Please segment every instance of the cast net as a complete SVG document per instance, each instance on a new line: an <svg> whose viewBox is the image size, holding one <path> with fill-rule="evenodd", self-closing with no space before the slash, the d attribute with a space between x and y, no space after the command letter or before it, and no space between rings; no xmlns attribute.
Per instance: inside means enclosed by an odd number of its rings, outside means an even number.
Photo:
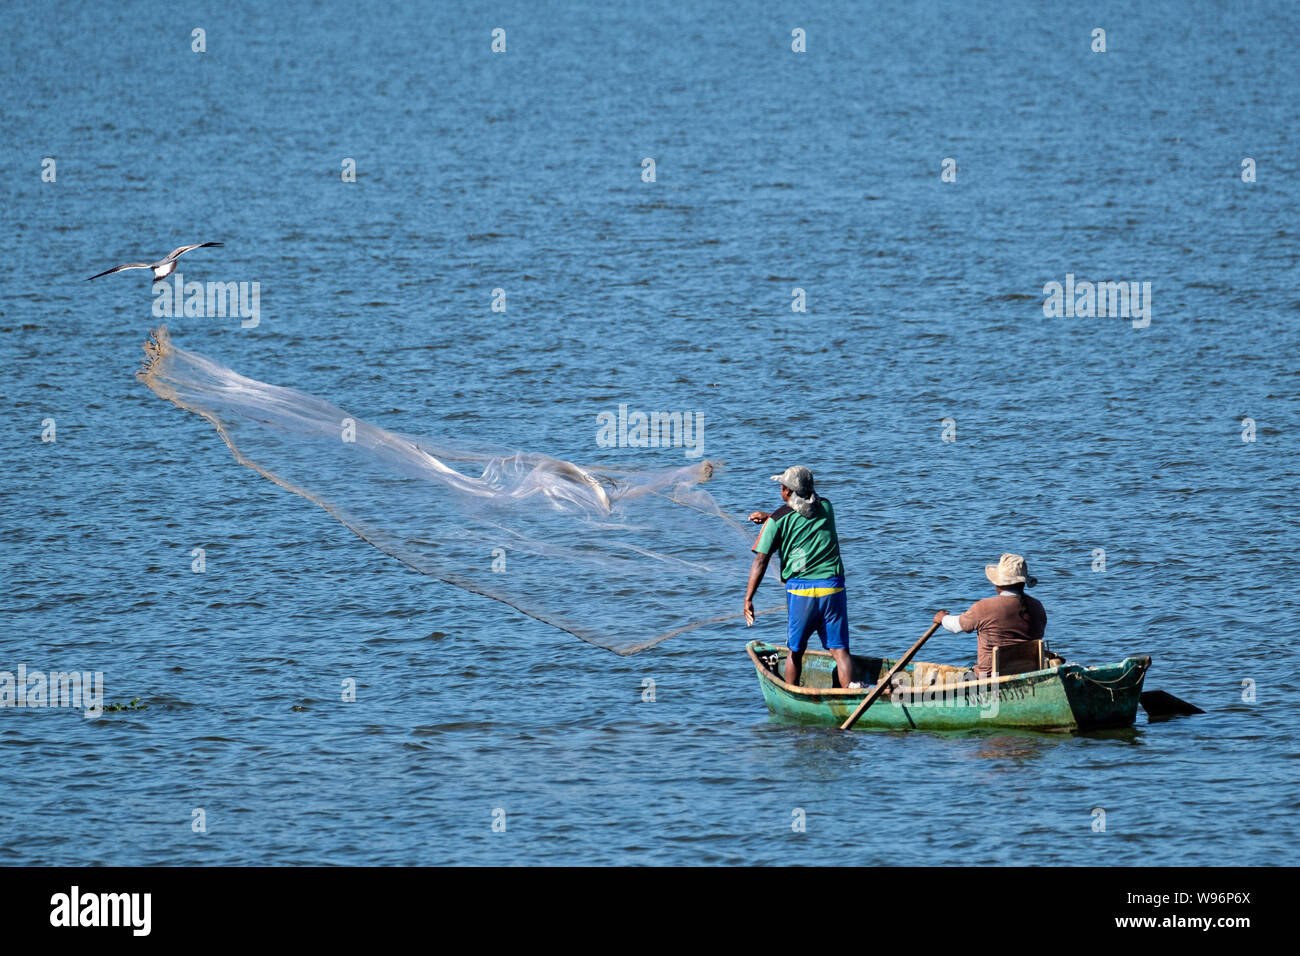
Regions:
<svg viewBox="0 0 1300 956"><path fill-rule="evenodd" d="M676 468L634 471L582 466L542 454L490 447L470 448L432 437L414 437L387 431L310 394L249 379L210 359L176 346L161 326L144 345L148 360L136 377L157 394L213 423L240 463L321 507L364 540L420 572L456 587L501 601L523 613L620 654L632 654L701 625L738 620L754 533L722 510L702 485L714 475L715 465L707 460Z"/></svg>

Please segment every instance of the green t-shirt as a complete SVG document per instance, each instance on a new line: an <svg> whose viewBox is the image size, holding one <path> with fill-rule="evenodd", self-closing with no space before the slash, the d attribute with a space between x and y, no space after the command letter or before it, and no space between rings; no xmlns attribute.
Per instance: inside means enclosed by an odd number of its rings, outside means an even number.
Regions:
<svg viewBox="0 0 1300 956"><path fill-rule="evenodd" d="M818 580L844 575L831 503L820 496L816 503L813 517L807 519L787 505L783 505L766 521L752 550L762 554L780 553L780 576L783 583L791 577Z"/></svg>

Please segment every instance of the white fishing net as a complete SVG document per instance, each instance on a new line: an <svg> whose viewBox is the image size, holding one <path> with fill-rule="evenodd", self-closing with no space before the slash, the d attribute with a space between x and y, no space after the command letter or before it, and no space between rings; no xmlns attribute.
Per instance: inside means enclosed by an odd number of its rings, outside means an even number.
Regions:
<svg viewBox="0 0 1300 956"><path fill-rule="evenodd" d="M136 376L156 394L211 421L240 463L319 505L363 539L430 577L505 603L530 616L620 654L632 654L701 625L739 619L753 533L725 513L700 485L714 475L715 465L707 460L679 468L638 472L583 467L544 455L510 450L454 447L444 440L411 437L387 431L309 394L249 379L216 362L176 346L163 326L144 345L148 361Z"/></svg>

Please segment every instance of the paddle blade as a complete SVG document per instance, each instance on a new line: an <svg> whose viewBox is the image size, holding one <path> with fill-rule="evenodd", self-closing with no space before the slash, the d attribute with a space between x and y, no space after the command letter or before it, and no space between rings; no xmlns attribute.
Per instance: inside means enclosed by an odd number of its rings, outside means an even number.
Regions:
<svg viewBox="0 0 1300 956"><path fill-rule="evenodd" d="M1140 703L1150 717L1161 717L1203 714L1203 710L1164 691L1157 690L1145 692L1140 695Z"/></svg>

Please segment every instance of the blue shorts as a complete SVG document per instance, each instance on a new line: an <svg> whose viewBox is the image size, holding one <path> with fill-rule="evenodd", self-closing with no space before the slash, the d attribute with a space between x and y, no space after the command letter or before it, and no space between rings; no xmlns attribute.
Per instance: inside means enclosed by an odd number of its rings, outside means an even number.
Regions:
<svg viewBox="0 0 1300 956"><path fill-rule="evenodd" d="M849 642L845 582L843 577L824 579L804 579L792 577L786 580L788 621L788 646L793 653L801 653L806 649L809 637L813 632L817 633L824 648L849 650Z"/></svg>

